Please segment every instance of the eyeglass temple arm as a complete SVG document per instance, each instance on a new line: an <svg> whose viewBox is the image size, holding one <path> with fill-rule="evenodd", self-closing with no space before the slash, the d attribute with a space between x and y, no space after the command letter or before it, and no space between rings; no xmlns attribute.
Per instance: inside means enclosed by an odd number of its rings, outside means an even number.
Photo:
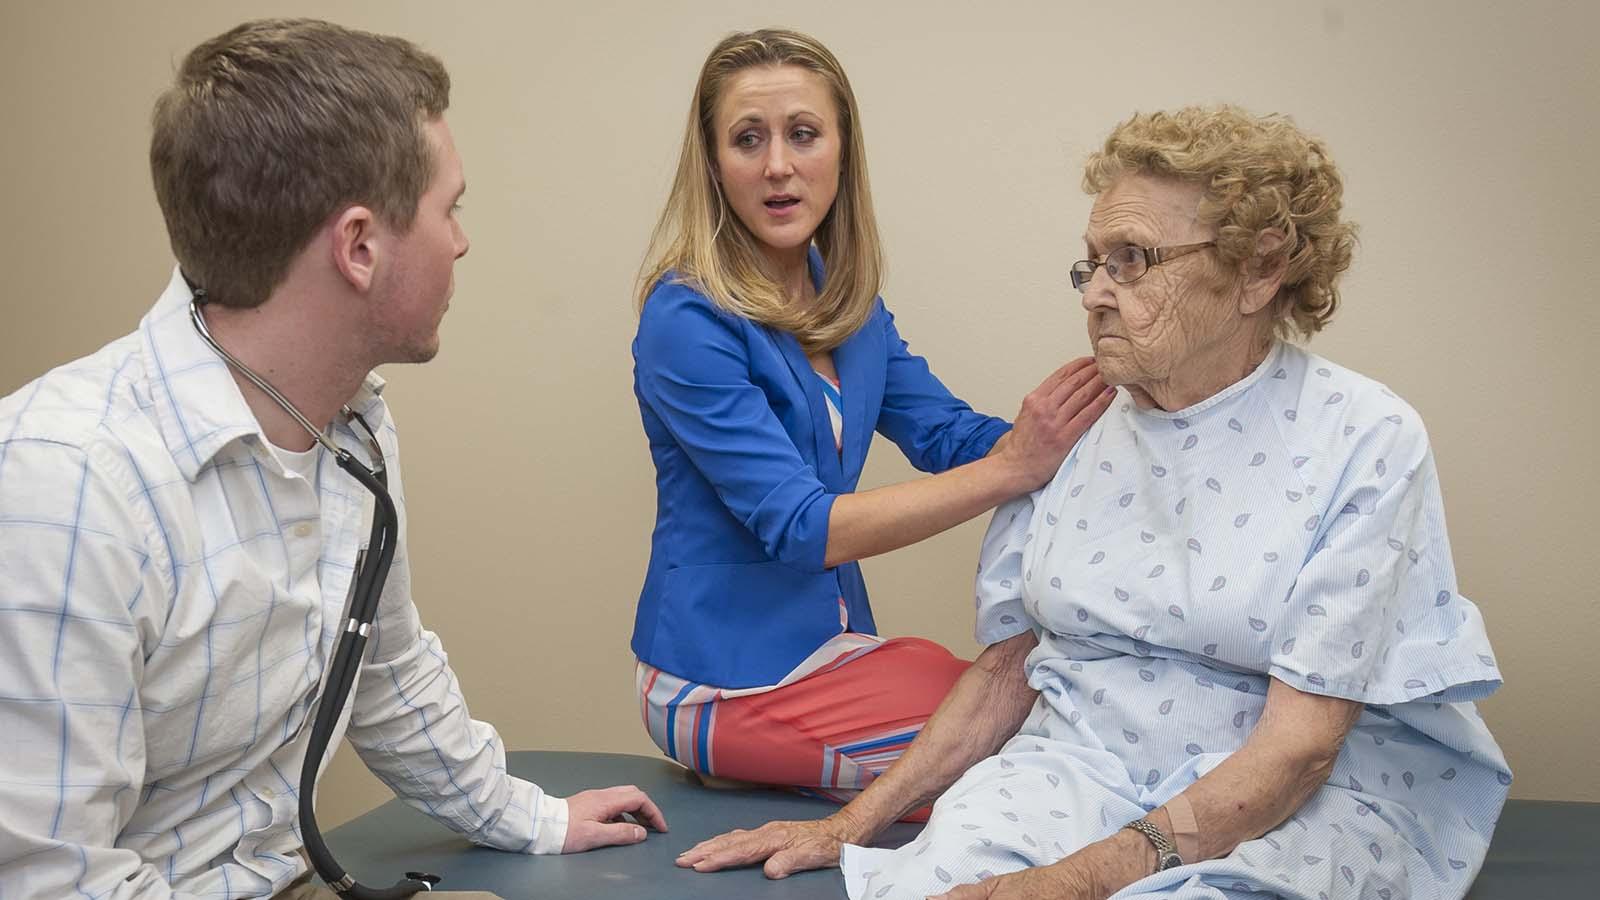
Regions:
<svg viewBox="0 0 1600 900"><path fill-rule="evenodd" d="M1149 248L1142 248L1147 268L1215 245L1215 241L1200 242L1173 246Z"/></svg>

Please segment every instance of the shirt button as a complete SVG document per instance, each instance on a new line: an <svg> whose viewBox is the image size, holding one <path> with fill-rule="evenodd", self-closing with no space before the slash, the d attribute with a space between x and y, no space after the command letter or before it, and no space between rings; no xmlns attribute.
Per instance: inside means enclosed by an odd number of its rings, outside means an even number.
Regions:
<svg viewBox="0 0 1600 900"><path fill-rule="evenodd" d="M303 538L310 537L314 531L314 526L310 523L300 523L293 528L293 533L296 537Z"/></svg>

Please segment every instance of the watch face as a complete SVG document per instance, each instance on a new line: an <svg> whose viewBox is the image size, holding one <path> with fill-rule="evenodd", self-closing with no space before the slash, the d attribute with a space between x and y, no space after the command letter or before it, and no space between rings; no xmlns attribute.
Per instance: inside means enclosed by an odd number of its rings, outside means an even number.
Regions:
<svg viewBox="0 0 1600 900"><path fill-rule="evenodd" d="M1183 865L1181 857L1175 853L1163 854L1159 862L1158 871L1163 871Z"/></svg>

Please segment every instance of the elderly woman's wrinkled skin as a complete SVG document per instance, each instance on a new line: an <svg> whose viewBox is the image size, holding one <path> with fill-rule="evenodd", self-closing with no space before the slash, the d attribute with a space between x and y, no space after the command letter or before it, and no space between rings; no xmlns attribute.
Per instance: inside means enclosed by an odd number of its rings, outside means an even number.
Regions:
<svg viewBox="0 0 1600 900"><path fill-rule="evenodd" d="M1141 408L1180 409L1213 394L1253 369L1269 350L1273 328L1272 303L1281 279L1282 267L1262 272L1219 273L1214 249L1189 254L1154 267L1132 284L1117 284L1103 269L1097 270L1083 298L1089 335L1103 380L1109 384L1126 386ZM1089 258L1097 260L1120 246L1163 247L1215 240L1215 230L1195 221L1202 193L1199 185L1141 174L1121 178L1096 200L1085 237Z"/></svg>

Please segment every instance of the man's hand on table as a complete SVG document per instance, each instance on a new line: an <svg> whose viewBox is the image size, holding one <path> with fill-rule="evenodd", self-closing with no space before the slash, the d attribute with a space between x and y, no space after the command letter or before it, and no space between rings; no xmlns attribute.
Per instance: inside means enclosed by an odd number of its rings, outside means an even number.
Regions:
<svg viewBox="0 0 1600 900"><path fill-rule="evenodd" d="M647 833L645 826L658 832L666 832L668 828L665 818L652 800L635 786L629 785L583 791L568 797L568 826L562 853L576 853L607 846L634 844L645 840ZM623 814L630 814L639 824L623 820Z"/></svg>

